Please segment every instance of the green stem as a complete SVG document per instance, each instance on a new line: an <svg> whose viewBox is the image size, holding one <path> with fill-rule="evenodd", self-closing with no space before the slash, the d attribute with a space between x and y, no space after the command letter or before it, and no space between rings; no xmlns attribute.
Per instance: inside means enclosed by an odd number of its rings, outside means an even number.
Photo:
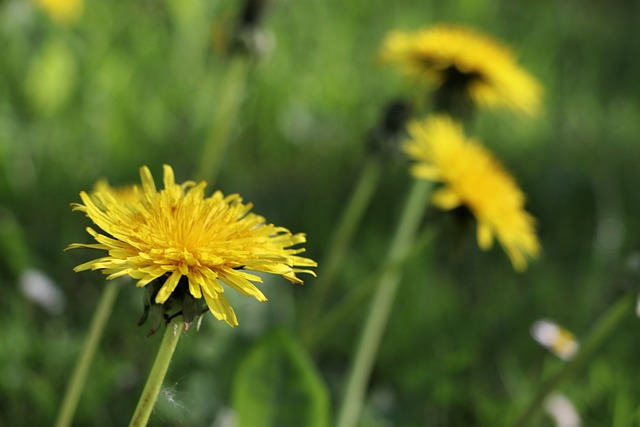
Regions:
<svg viewBox="0 0 640 427"><path fill-rule="evenodd" d="M182 331L182 325L174 320L167 325L154 363L131 421L130 427L143 427L147 425L149 418L154 406L169 365L178 342Z"/></svg>
<svg viewBox="0 0 640 427"><path fill-rule="evenodd" d="M392 264L386 264L369 276L358 285L354 286L351 292L337 305L316 322L313 328L306 338L305 343L309 353L332 331L345 322L348 317L352 315L357 308L372 294L377 284L376 279L380 277L390 270L400 268L413 256L418 253L431 242L435 234L435 230L429 227L423 231L406 255Z"/></svg>
<svg viewBox="0 0 640 427"><path fill-rule="evenodd" d="M346 207L330 241L322 263L322 269L318 274L318 280L312 284L310 302L304 311L305 315L301 329L301 334L304 338L312 328L323 310L331 287L342 263L355 233L368 207L380 180L382 168L381 160L375 156L369 156L362 170L357 184L353 191Z"/></svg>
<svg viewBox="0 0 640 427"><path fill-rule="evenodd" d="M597 321L583 342L582 347L575 358L569 362L565 364L561 370L541 384L537 392L532 400L518 419L512 425L515 427L523 427L529 425L534 419L548 394L558 388L560 384L575 374L593 355L616 328L626 315L632 312L634 299L632 294L625 294L603 314Z"/></svg>
<svg viewBox="0 0 640 427"><path fill-rule="evenodd" d="M217 101L217 111L202 151L197 171L195 176L199 179L207 181L212 186L220 171L224 154L231 138L231 133L236 122L240 105L245 93L246 79L249 68L249 59L242 55L234 56L221 85L221 89Z"/></svg>
<svg viewBox="0 0 640 427"><path fill-rule="evenodd" d="M352 427L357 424L365 394L366 387L395 298L402 277L400 268L392 268L379 277L376 290L358 347L353 365L347 381L346 391L338 417L337 427ZM428 181L416 180L408 197L386 259L386 264L393 265L403 258L411 246L420 223L432 184Z"/></svg>
<svg viewBox="0 0 640 427"><path fill-rule="evenodd" d="M107 322L109 318L120 287L118 284L108 284L102 293L90 325L89 331L65 392L62 405L54 427L66 427L71 425L80 397L85 385L88 372L90 368L99 342L103 334Z"/></svg>

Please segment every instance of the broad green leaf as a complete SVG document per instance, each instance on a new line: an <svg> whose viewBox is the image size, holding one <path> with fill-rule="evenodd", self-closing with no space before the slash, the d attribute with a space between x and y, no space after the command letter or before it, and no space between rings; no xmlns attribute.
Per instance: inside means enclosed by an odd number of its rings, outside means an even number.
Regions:
<svg viewBox="0 0 640 427"><path fill-rule="evenodd" d="M233 404L239 419L238 427L324 427L328 425L329 413L329 397L327 389L308 356L288 332L283 330L278 330L263 338L239 365L234 382Z"/></svg>

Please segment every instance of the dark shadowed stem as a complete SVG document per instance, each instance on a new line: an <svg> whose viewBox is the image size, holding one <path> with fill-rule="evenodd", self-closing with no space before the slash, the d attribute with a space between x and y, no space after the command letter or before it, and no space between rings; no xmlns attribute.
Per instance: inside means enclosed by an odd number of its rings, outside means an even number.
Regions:
<svg viewBox="0 0 640 427"><path fill-rule="evenodd" d="M90 325L89 331L67 387L59 413L54 427L67 427L71 425L76 411L79 400L85 385L88 373L92 363L99 342L102 336L107 322L111 314L120 286L115 283L106 286L100 298Z"/></svg>
<svg viewBox="0 0 640 427"><path fill-rule="evenodd" d="M221 168L224 155L231 138L231 134L237 121L238 113L245 92L247 75L251 59L243 55L235 55L220 86L220 91L217 95L217 109L200 156L198 168L195 175L197 179L206 181L211 185L216 180Z"/></svg>
<svg viewBox="0 0 640 427"><path fill-rule="evenodd" d="M318 279L311 284L311 294L306 308L303 312L301 335L304 339L314 327L319 315L323 312L337 273L346 256L352 240L379 184L382 168L381 160L376 156L369 156L361 172L358 182L349 199L338 224L334 231L321 265L321 269L318 273Z"/></svg>
<svg viewBox="0 0 640 427"><path fill-rule="evenodd" d="M379 349L380 344L402 276L400 267L388 270L378 278L376 290L373 299L356 352L355 357L346 385L346 390L338 416L337 427L354 427L358 421L371 371ZM399 223L388 251L385 264L394 265L404 258L412 245L427 203L427 198L432 186L431 182L418 180L414 184L405 203Z"/></svg>
<svg viewBox="0 0 640 427"><path fill-rule="evenodd" d="M538 414L540 409L547 395L558 388L563 382L574 375L593 355L601 346L604 342L615 330L623 319L633 311L633 295L629 294L625 294L619 299L598 319L588 335L585 339L581 349L576 357L571 361L565 364L561 370L541 384L537 392L529 404L520 416L512 425L514 427L524 427L530 424Z"/></svg>
<svg viewBox="0 0 640 427"><path fill-rule="evenodd" d="M175 317L167 326L154 363L135 411L130 423L130 427L142 427L146 426L156 401L169 365L183 329L181 317Z"/></svg>

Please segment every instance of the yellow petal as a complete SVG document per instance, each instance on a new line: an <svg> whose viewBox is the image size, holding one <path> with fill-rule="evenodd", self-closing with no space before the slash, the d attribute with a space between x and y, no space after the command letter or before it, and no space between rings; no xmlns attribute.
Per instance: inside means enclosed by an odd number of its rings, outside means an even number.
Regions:
<svg viewBox="0 0 640 427"><path fill-rule="evenodd" d="M486 250L490 249L493 243L493 234L492 230L490 226L483 222L478 222L477 229L477 236L478 244L482 250Z"/></svg>
<svg viewBox="0 0 640 427"><path fill-rule="evenodd" d="M227 322L230 326L234 327L238 325L237 318L233 309L224 295L225 294L218 294L217 297L212 297L206 293L204 295L206 303L214 316L219 320L223 320Z"/></svg>
<svg viewBox="0 0 640 427"><path fill-rule="evenodd" d="M444 210L450 210L459 207L462 203L462 201L458 194L448 188L442 188L433 193L432 201L435 205Z"/></svg>
<svg viewBox="0 0 640 427"><path fill-rule="evenodd" d="M140 167L140 174L144 192L147 193L154 194L156 193L156 189L152 174L147 166Z"/></svg>
<svg viewBox="0 0 640 427"><path fill-rule="evenodd" d="M182 276L179 271L175 270L171 275L165 282L158 292L156 296L155 301L160 304L164 303L175 289L178 284L180 279Z"/></svg>

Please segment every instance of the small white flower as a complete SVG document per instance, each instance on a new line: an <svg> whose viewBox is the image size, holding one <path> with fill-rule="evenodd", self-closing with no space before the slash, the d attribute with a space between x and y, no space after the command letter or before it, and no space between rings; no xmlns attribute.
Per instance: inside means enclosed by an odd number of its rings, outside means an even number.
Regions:
<svg viewBox="0 0 640 427"><path fill-rule="evenodd" d="M579 349L579 344L572 333L566 329L561 327L551 320L546 319L542 319L535 322L532 327L531 332L534 339L540 344L561 359L567 361L573 359Z"/></svg>
<svg viewBox="0 0 640 427"><path fill-rule="evenodd" d="M545 399L544 408L547 413L555 422L558 427L581 427L581 421L580 417L571 401L565 396L559 393L552 393Z"/></svg>

